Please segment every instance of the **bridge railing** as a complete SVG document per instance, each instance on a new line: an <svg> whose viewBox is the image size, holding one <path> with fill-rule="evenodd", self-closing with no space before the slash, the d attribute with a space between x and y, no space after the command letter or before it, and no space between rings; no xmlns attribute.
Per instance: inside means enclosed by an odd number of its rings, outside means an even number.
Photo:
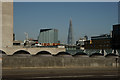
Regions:
<svg viewBox="0 0 120 80"><path fill-rule="evenodd" d="M57 48L59 46L23 46L23 48Z"/></svg>
<svg viewBox="0 0 120 80"><path fill-rule="evenodd" d="M93 55L95 53L103 54L105 56L110 54L114 54L115 55L120 56L120 50L106 49L103 50L99 49L88 49L82 50L78 49L74 50L76 49L68 49L67 47L66 52L67 52L71 54L71 55L75 55L77 53L81 54L79 53L85 53L89 56Z"/></svg>

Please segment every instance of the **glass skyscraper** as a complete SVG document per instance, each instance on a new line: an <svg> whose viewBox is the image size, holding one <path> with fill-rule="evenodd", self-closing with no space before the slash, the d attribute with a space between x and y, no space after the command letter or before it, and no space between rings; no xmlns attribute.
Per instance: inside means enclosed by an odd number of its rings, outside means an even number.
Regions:
<svg viewBox="0 0 120 80"><path fill-rule="evenodd" d="M73 34L72 23L72 19L70 19L69 29L68 34L68 43L67 41L68 45L73 45L74 44L73 39Z"/></svg>

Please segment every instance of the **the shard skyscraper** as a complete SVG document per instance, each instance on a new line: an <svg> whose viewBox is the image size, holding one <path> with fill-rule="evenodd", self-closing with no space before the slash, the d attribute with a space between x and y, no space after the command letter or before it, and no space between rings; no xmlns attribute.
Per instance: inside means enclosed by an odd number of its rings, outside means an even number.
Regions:
<svg viewBox="0 0 120 80"><path fill-rule="evenodd" d="M70 19L69 29L68 34L68 43L67 41L68 45L73 45L74 44L73 39L73 34L72 23L72 19Z"/></svg>

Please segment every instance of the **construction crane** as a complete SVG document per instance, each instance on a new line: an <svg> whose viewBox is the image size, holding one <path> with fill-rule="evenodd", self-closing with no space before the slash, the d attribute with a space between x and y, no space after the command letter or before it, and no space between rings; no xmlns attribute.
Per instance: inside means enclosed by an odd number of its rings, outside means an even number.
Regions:
<svg viewBox="0 0 120 80"><path fill-rule="evenodd" d="M28 33L24 32L26 37L26 41L28 41Z"/></svg>
<svg viewBox="0 0 120 80"><path fill-rule="evenodd" d="M26 36L26 40L24 40L24 46L28 45L29 43L28 37L28 33L24 32L25 36Z"/></svg>

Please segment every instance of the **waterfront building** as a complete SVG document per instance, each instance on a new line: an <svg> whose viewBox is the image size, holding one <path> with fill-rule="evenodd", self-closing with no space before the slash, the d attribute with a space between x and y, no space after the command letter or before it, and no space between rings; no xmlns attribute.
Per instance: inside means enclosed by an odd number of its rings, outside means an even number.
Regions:
<svg viewBox="0 0 120 80"><path fill-rule="evenodd" d="M69 29L68 34L68 42L67 40L68 45L72 46L74 44L73 39L73 34L72 23L72 19L70 19Z"/></svg>
<svg viewBox="0 0 120 80"><path fill-rule="evenodd" d="M116 24L118 25L113 25L112 38L112 48L115 49L120 49L120 24Z"/></svg>
<svg viewBox="0 0 120 80"><path fill-rule="evenodd" d="M38 42L41 43L50 43L48 44L54 43L58 43L58 30L56 29L40 29L40 33L38 37Z"/></svg>
<svg viewBox="0 0 120 80"><path fill-rule="evenodd" d="M102 34L104 35L96 36L91 37L91 40L90 40L85 41L84 45L85 43L85 49L111 49L112 42L111 44L112 37L108 34Z"/></svg>

